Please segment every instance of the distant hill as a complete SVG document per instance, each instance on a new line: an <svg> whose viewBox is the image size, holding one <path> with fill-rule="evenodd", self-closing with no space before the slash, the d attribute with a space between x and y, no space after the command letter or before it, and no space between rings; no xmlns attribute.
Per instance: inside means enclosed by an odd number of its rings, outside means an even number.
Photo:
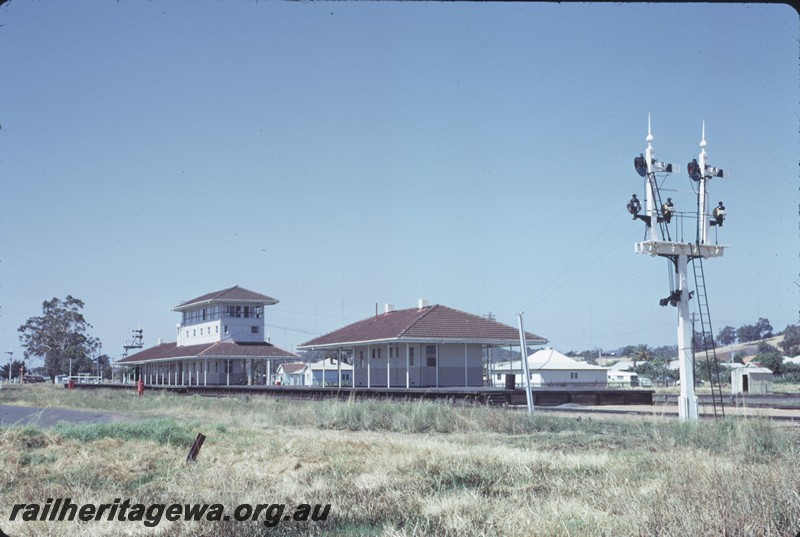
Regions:
<svg viewBox="0 0 800 537"><path fill-rule="evenodd" d="M751 342L735 344L716 348L716 353L718 361L732 361L732 356L739 354L743 356L752 356L758 353L758 347L760 343L766 343L775 347L782 352L779 343L783 341L784 335L773 336L773 337Z"/></svg>

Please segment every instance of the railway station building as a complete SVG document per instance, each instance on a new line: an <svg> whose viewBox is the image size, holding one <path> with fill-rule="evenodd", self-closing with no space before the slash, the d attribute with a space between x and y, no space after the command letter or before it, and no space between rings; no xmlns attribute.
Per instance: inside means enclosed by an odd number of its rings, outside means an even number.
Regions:
<svg viewBox="0 0 800 537"><path fill-rule="evenodd" d="M212 292L181 303L171 310L181 314L181 322L176 325L176 342L162 343L125 357L117 362L116 366L126 371L125 380L134 382L141 378L147 385L245 385L270 384L273 368L276 364L299 359L298 355L275 346L265 340L265 307L279 303L277 299L236 286Z"/></svg>
<svg viewBox="0 0 800 537"><path fill-rule="evenodd" d="M393 305L386 304L383 312L341 328L299 345L297 350L335 351L338 356L352 356L352 386L374 388L465 387L479 387L483 385L484 374L483 351L488 347L519 347L519 330L488 318L464 312L441 305L430 305L422 298L415 308L395 310ZM544 345L548 340L526 331L526 343L531 346Z"/></svg>

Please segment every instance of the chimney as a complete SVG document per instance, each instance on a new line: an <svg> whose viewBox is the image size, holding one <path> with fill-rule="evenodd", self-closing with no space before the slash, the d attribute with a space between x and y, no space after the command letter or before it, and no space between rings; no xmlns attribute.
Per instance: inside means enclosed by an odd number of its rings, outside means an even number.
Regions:
<svg viewBox="0 0 800 537"><path fill-rule="evenodd" d="M394 304L385 304L384 311L384 313L389 313L393 311L395 307Z"/></svg>
<svg viewBox="0 0 800 537"><path fill-rule="evenodd" d="M161 345L163 342L161 337L160 337L157 339L158 345Z"/></svg>
<svg viewBox="0 0 800 537"><path fill-rule="evenodd" d="M427 307L429 306L429 302L428 299L422 298L421 297L418 301L418 309L422 309Z"/></svg>

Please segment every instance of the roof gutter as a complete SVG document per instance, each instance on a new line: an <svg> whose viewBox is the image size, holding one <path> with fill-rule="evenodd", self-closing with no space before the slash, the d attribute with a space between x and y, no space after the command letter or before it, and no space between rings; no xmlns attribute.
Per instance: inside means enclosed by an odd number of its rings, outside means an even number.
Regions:
<svg viewBox="0 0 800 537"><path fill-rule="evenodd" d="M404 338L387 338L375 340L370 340L332 343L315 345L302 345L296 346L297 350L314 350L344 348L348 348L360 346L390 344L395 343L418 344L479 344L499 347L506 346L519 346L519 339L507 339L473 338L468 339L460 338ZM528 345L531 346L543 345L549 342L546 338L528 338Z"/></svg>
<svg viewBox="0 0 800 537"><path fill-rule="evenodd" d="M214 359L218 360L231 359L247 360L280 359L291 359L296 360L300 357L296 355L259 356L237 356L208 354L210 355L197 355L179 356L164 358L155 358L132 361L117 361L116 364L125 366L128 365L141 365L145 363L164 363L182 360L201 360Z"/></svg>

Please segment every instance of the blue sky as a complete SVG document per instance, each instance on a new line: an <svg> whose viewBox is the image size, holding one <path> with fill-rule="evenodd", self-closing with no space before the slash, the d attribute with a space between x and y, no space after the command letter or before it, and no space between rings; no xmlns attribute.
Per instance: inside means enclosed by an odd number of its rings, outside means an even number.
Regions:
<svg viewBox="0 0 800 537"><path fill-rule="evenodd" d="M798 321L800 286L798 195L799 115L798 14L788 6L764 4L277 3L155 2L12 2L0 8L0 338L0 348L22 355L16 330L49 299L70 294L86 301L85 314L106 353L118 358L131 329L142 326L146 344L173 340L178 314L168 311L182 300L236 284L280 299L266 314L271 341L285 349L373 313L376 303L412 307L421 298L516 325L516 312L525 311L526 329L549 339L559 351L676 343L676 311L656 305L669 291L667 261L633 253L644 231L624 210L631 193L643 190L631 160L644 150L650 112L657 157L683 167L666 182L680 211L694 202L684 165L698 154L703 120L710 163L732 171L732 178L711 182L711 199L724 201L730 215L717 240L731 248L704 266L714 329L769 318L776 330Z"/></svg>

